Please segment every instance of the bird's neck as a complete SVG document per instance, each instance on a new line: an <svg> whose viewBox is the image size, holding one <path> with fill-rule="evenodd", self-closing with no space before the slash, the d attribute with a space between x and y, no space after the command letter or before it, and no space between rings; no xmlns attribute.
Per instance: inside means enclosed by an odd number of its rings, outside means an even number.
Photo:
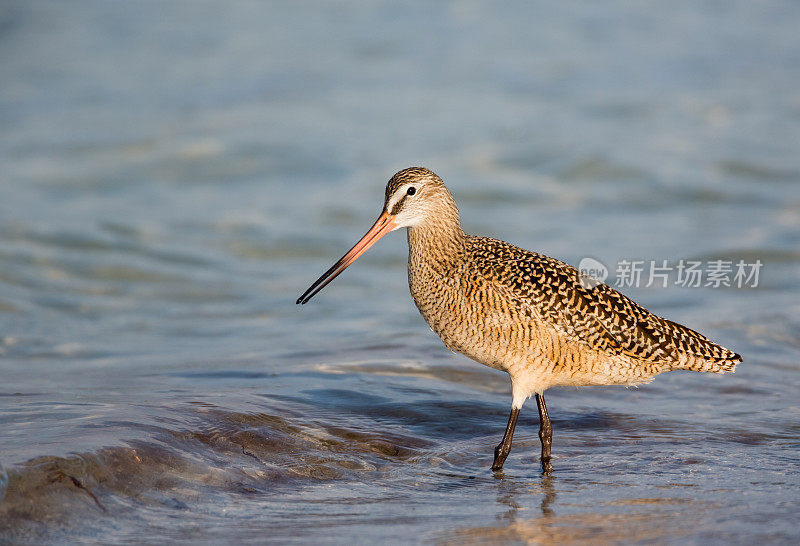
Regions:
<svg viewBox="0 0 800 546"><path fill-rule="evenodd" d="M443 215L436 218L408 228L409 260L411 264L426 264L438 270L443 266L457 262L459 258L463 256L466 246L466 235L461 227L457 212L455 214Z"/></svg>

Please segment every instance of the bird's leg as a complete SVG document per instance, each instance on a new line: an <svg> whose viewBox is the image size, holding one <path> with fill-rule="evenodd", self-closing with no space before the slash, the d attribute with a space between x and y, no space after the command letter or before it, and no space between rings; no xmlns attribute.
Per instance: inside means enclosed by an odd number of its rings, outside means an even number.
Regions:
<svg viewBox="0 0 800 546"><path fill-rule="evenodd" d="M551 461L552 427L550 419L548 415L544 398L542 394L536 393L535 396L539 412L540 420L540 425L539 436L541 441L542 449L541 460L542 470L545 474L549 474L553 469Z"/></svg>
<svg viewBox="0 0 800 546"><path fill-rule="evenodd" d="M501 443L495 448L494 457L494 461L492 467L493 472L501 470L506 459L510 452L513 434L520 410L512 407L505 433Z"/></svg>

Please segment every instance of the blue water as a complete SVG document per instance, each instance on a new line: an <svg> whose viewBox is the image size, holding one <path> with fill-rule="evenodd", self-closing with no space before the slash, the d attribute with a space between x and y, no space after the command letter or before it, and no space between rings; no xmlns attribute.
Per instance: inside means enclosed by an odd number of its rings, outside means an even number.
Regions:
<svg viewBox="0 0 800 546"><path fill-rule="evenodd" d="M790 2L569 3L269 2L5 2L0 14L0 541L16 543L69 542L500 542L795 543L800 533L800 99L800 6ZM703 332L745 357L735 375L667 374L640 389L590 388L547 391L554 433L552 477L539 474L536 404L525 405L504 474L490 473L492 450L502 436L510 404L508 377L448 351L421 320L407 292L405 236L390 235L307 305L295 306L296 297L365 231L380 211L385 183L395 170L422 164L442 175L458 202L466 231L501 238L574 264L589 256L611 268L622 260L763 261L758 287L634 287L623 290L654 312Z"/></svg>

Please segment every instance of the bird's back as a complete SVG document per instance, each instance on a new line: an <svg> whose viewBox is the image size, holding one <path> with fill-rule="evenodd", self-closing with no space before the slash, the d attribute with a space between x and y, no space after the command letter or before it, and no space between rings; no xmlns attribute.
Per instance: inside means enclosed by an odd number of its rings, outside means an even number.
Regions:
<svg viewBox="0 0 800 546"><path fill-rule="evenodd" d="M533 310L535 319L549 324L562 335L566 343L576 343L612 356L626 356L645 362L672 364L672 369L689 369L699 371L721 372L732 371L741 359L739 355L713 342L698 332L654 314L608 285L583 276L577 269L556 259L520 248L505 242L485 237L469 237L468 246L472 262L479 275L497 287L509 301L520 307Z"/></svg>
<svg viewBox="0 0 800 546"><path fill-rule="evenodd" d="M492 238L465 236L463 249L446 263L428 260L424 252L411 250L409 277L413 297L422 314L448 347L487 365L508 371L513 377L529 377L533 391L556 385L635 384L646 382L658 373L678 369L721 373L734 370L741 357L689 328L655 315L607 285L583 278L578 270L563 262Z"/></svg>

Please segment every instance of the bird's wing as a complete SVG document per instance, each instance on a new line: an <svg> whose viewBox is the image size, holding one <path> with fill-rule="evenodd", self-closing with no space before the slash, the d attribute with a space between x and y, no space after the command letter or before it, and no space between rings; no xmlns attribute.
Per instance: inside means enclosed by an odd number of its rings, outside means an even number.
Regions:
<svg viewBox="0 0 800 546"><path fill-rule="evenodd" d="M577 269L556 259L492 239L475 237L470 239L473 261L478 273L500 289L510 301L523 308L531 310L561 333L571 339L612 355L625 355L649 361L676 361L681 353L704 360L717 361L742 360L738 355L716 344L701 334L681 325L657 316L624 295L605 284L582 277Z"/></svg>

